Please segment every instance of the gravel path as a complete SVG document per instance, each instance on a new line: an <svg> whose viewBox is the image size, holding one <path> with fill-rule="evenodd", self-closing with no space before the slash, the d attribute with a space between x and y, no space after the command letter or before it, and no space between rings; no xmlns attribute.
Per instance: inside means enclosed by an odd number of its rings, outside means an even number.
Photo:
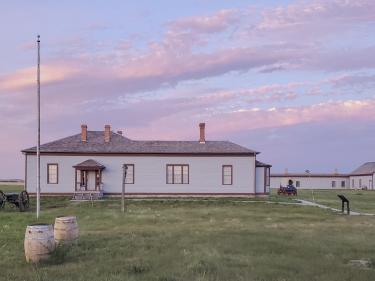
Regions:
<svg viewBox="0 0 375 281"><path fill-rule="evenodd" d="M318 207L323 209L327 209L336 212L341 213L341 210L339 209L334 208L324 205L309 201L300 199L296 199L301 205L308 206ZM375 216L375 214L369 213L365 213L350 211L349 215L355 215Z"/></svg>

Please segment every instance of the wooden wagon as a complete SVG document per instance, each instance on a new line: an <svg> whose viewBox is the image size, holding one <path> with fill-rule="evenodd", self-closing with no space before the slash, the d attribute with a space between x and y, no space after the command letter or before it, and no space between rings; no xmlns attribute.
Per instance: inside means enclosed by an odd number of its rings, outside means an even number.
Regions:
<svg viewBox="0 0 375 281"><path fill-rule="evenodd" d="M18 208L21 212L25 211L29 208L30 202L29 195L26 190L19 193L14 192L12 193L4 193L4 192L0 190L0 209L4 208L6 202L12 204Z"/></svg>

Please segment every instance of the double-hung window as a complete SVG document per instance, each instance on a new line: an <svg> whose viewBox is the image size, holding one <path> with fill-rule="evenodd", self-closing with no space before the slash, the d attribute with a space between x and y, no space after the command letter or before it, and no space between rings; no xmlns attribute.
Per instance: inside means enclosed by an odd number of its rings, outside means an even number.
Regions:
<svg viewBox="0 0 375 281"><path fill-rule="evenodd" d="M127 184L134 184L134 173L135 169L134 168L134 164L124 164L127 166L127 170L125 182Z"/></svg>
<svg viewBox="0 0 375 281"><path fill-rule="evenodd" d="M233 183L233 166L231 165L223 165L222 168L222 185L232 185Z"/></svg>
<svg viewBox="0 0 375 281"><path fill-rule="evenodd" d="M58 164L47 164L47 183L50 184L58 184Z"/></svg>
<svg viewBox="0 0 375 281"><path fill-rule="evenodd" d="M189 184L189 165L185 164L168 164L166 169L166 178L167 184Z"/></svg>

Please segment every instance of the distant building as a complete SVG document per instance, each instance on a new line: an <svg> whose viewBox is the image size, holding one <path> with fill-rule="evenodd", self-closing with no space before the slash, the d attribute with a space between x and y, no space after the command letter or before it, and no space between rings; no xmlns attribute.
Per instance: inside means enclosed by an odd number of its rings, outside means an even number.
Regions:
<svg viewBox="0 0 375 281"><path fill-rule="evenodd" d="M289 173L286 169L286 173L277 173L271 174L271 188L279 188L281 184L283 186L287 185L288 181L292 180L295 186L300 189L363 189L374 190L375 166L375 162L367 162L359 167L351 173L347 174L341 174L336 172L332 173L294 173Z"/></svg>
<svg viewBox="0 0 375 281"><path fill-rule="evenodd" d="M200 123L200 139L195 141L144 141L132 140L124 136L120 130L116 133L111 131L110 126L106 125L104 131L88 131L86 125L81 125L81 133L41 145L41 194L46 195L72 195L83 198L100 197L104 195L121 195L123 177L123 166L127 164L126 195L151 196L209 196L213 195L234 196L246 195L250 196L265 195L269 193L270 185L270 165L259 162L256 158L258 152L228 141L205 141L205 123ZM22 150L25 156L25 188L31 193L36 193L36 147Z"/></svg>
<svg viewBox="0 0 375 281"><path fill-rule="evenodd" d="M344 189L349 188L349 175L345 174L325 174L319 173L320 174L295 173L284 173L282 174L271 174L271 188L279 188L281 184L282 186L286 186L289 180L292 180L294 185L299 189Z"/></svg>
<svg viewBox="0 0 375 281"><path fill-rule="evenodd" d="M362 189L362 188L374 190L375 167L375 162L367 162L362 165L355 170L350 174L350 184L351 188L355 189L356 188Z"/></svg>

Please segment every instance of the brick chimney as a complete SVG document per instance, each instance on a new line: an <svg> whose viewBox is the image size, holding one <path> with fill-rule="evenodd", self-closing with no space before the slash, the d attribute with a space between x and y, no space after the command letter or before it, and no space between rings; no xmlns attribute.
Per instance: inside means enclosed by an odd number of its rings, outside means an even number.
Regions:
<svg viewBox="0 0 375 281"><path fill-rule="evenodd" d="M205 142L205 123L201 123L199 124L200 132L200 136L199 143L204 144L205 144L206 140Z"/></svg>
<svg viewBox="0 0 375 281"><path fill-rule="evenodd" d="M123 135L123 131L119 130L118 129L117 134L122 135Z"/></svg>
<svg viewBox="0 0 375 281"><path fill-rule="evenodd" d="M81 126L81 138L82 142L87 142L87 125L83 124Z"/></svg>
<svg viewBox="0 0 375 281"><path fill-rule="evenodd" d="M109 125L105 125L104 137L104 141L107 143L110 142L111 130L111 126Z"/></svg>

